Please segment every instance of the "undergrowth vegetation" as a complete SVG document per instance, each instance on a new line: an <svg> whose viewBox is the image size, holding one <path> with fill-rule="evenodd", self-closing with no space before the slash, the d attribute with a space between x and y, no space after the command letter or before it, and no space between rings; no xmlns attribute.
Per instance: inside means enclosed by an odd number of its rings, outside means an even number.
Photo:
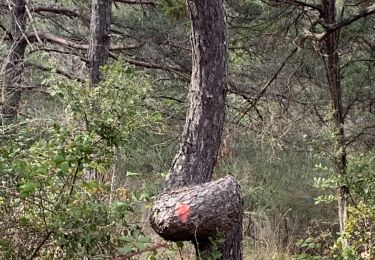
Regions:
<svg viewBox="0 0 375 260"><path fill-rule="evenodd" d="M2 259L25 259L31 256L39 256L45 259L81 259L85 257L104 258L118 253L127 254L135 249L144 250L150 242L150 237L144 235L135 211L139 204L150 203L150 190L137 191L118 184L117 179L135 178L140 174L129 171L123 172L124 168L116 169L119 156L134 148L147 127L148 134L160 132L162 121L161 115L146 108L147 94L151 81L130 72L132 68L127 68L118 63L111 67L104 81L92 91L76 82L57 82L52 92L56 103L60 103L62 113L54 117L25 118L19 122L2 128L0 168L2 185L0 189L1 225L0 255Z"/></svg>
<svg viewBox="0 0 375 260"><path fill-rule="evenodd" d="M142 260L169 259L221 259L218 249L207 255L197 256L191 242L166 242L151 229L149 222L150 209L157 195L162 189L179 146L185 121L191 72L190 20L185 1L160 0L156 1L113 1L108 59L101 68L101 80L93 87L88 81L91 1L49 0L10 1L0 1L0 84L2 89L0 139L0 259L138 259ZM226 0L225 4L228 56L226 119L213 179L231 175L239 181L243 198L243 256L247 260L375 259L375 154L374 37L373 1ZM14 26L13 2L26 3L25 27L19 37L11 31L23 26ZM3 110L6 100L7 87L9 100L16 91L21 97L14 118L8 121ZM347 201L348 209L345 231L341 233L338 215L338 199ZM323 19L325 3L332 3L338 29ZM327 38L333 31L338 34L334 52L328 53ZM22 55L11 55L19 43L26 44ZM327 66L333 55L337 65ZM215 249L221 241L211 240ZM16 56L16 62L8 62Z"/></svg>

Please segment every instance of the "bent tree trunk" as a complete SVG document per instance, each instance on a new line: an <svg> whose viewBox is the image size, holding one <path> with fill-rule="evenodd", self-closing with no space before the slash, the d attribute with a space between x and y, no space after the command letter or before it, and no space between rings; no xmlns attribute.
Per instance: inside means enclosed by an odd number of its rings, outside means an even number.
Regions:
<svg viewBox="0 0 375 260"><path fill-rule="evenodd" d="M150 218L151 224L155 231L165 239L173 241L191 241L195 246L198 258L205 259L217 250L221 253L221 259L242 259L242 250L241 246L242 234L242 200L239 185L233 177L225 177L216 181L210 182L219 149L225 114L226 81L227 65L227 52L223 0L187 0L192 26L191 38L192 48L192 70L191 83L189 91L189 105L182 140L179 151L176 156L164 189L158 196L152 210Z"/></svg>
<svg viewBox="0 0 375 260"><path fill-rule="evenodd" d="M88 55L89 62L88 66L90 70L90 82L92 86L99 82L101 78L100 71L100 66L106 64L108 59L109 53L110 38L109 33L110 31L111 13L112 0L92 0L92 12L90 24L90 43Z"/></svg>
<svg viewBox="0 0 375 260"><path fill-rule="evenodd" d="M326 70L333 112L334 128L334 161L337 173L341 178L345 177L347 165L345 141L344 123L344 117L342 101L340 66L340 59L338 51L340 30L337 30L328 35L325 44L327 55ZM342 185L337 188L338 204L338 211L340 227L340 231L342 235L345 230L345 224L347 217L348 207L349 189L346 185ZM334 24L336 21L336 0L322 0L322 13L324 21L328 24Z"/></svg>
<svg viewBox="0 0 375 260"><path fill-rule="evenodd" d="M21 92L21 85L23 70L23 66L25 50L27 46L27 41L22 40L26 25L26 13L25 0L13 0L11 3L12 7L11 16L11 24L9 45L9 53L5 61L2 69L3 79L1 107L2 124L13 121L17 116Z"/></svg>

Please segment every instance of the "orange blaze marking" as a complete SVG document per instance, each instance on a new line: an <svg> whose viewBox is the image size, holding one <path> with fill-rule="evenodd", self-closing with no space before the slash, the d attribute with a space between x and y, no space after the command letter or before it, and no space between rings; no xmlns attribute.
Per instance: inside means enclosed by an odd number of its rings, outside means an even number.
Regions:
<svg viewBox="0 0 375 260"><path fill-rule="evenodd" d="M190 208L188 204L180 203L179 202L176 206L175 214L183 223L187 223L188 221L189 214L190 212Z"/></svg>

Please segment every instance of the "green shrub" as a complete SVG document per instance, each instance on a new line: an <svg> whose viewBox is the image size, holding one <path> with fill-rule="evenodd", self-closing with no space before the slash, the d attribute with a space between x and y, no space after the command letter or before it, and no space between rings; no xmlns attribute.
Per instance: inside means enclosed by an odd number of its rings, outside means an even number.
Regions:
<svg viewBox="0 0 375 260"><path fill-rule="evenodd" d="M2 184L0 188L0 259L25 259L31 256L40 256L46 259L73 259L113 257L118 254L125 254L146 248L150 241L132 217L134 206L142 200L148 198L148 194L136 196L126 187L114 187L113 182L113 169L119 149L126 151L137 145L137 132L150 131L160 123L161 116L146 109L147 92L151 85L151 80L140 76L130 68L125 68L119 63L107 69L105 80L94 89L76 82L60 82L55 85L53 93L56 99L60 101L64 110L60 117L48 118L34 118L22 120L16 124L6 126L1 129L0 150L0 169Z"/></svg>

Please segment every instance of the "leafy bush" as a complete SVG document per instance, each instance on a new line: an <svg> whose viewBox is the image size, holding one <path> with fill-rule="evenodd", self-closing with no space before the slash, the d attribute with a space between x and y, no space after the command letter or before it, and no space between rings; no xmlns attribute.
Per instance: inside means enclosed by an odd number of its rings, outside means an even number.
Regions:
<svg viewBox="0 0 375 260"><path fill-rule="evenodd" d="M360 154L351 160L348 165L348 181L351 192L352 200L352 204L349 208L349 216L346 225L345 233L339 238L333 248L337 258L354 259L375 259L375 208L374 204L375 200L375 152L364 154Z"/></svg>
<svg viewBox="0 0 375 260"><path fill-rule="evenodd" d="M348 217L345 233L338 239L333 248L335 253L335 258L354 259L375 259L375 243L374 239L375 235L375 207L372 205L367 205L360 203L354 207L350 207L349 212L349 219Z"/></svg>
<svg viewBox="0 0 375 260"><path fill-rule="evenodd" d="M0 167L2 185L0 189L0 259L23 259L29 257L41 256L46 259L56 258L61 259L81 259L85 257L102 258L144 249L150 241L143 233L138 225L130 220L134 205L142 198L128 195L132 193L125 187L114 187L113 182L112 170L119 148L125 151L136 145L137 139L135 131L140 132L157 127L161 119L160 115L146 109L147 93L152 81L138 75L130 68L124 69L121 64L116 64L107 69L105 80L94 89L75 82L57 82L52 93L62 104L65 110L63 117L44 119L28 119L1 128Z"/></svg>
<svg viewBox="0 0 375 260"><path fill-rule="evenodd" d="M371 259L375 258L375 246L374 242L375 232L375 207L373 206L375 201L375 154L373 151L366 154L358 154L348 159L347 172L345 176L340 176L334 175L329 167L319 165L316 169L327 172L328 178L316 178L316 185L328 193L317 198L316 202L332 202L335 198L335 188L344 184L349 187L350 193L350 204L348 217L344 234L338 237L331 247L332 251L330 258L341 259Z"/></svg>

